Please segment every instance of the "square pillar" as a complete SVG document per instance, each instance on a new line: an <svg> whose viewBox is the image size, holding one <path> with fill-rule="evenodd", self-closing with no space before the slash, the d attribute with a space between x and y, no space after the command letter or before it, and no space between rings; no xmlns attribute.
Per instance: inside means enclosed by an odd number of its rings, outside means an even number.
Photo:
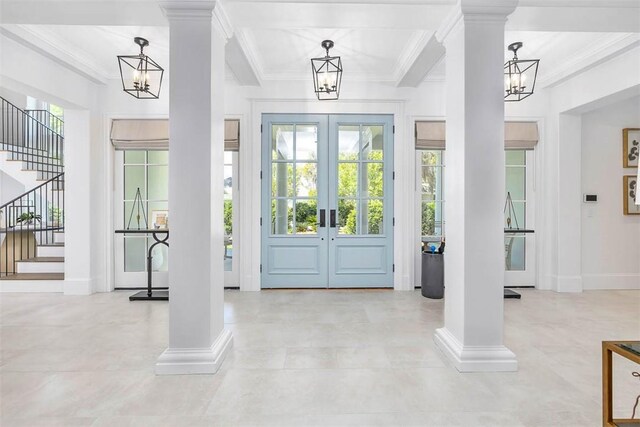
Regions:
<svg viewBox="0 0 640 427"><path fill-rule="evenodd" d="M170 265L169 270L170 298L169 303L170 315L169 348L159 357L156 367L156 374L213 374L219 369L232 343L232 333L224 328L223 208L224 80L224 35L213 24L212 19L216 1L187 2L175 1L160 3L170 23L170 65L169 69L170 93L169 193Z"/></svg>
<svg viewBox="0 0 640 427"><path fill-rule="evenodd" d="M91 115L89 110L80 110L66 109L65 115L64 162L65 162L64 203L65 231L64 235L65 255L64 268L65 272L64 295L87 295L94 292L92 265L92 251L96 249L96 242L92 241L92 224L95 220L92 215L91 170Z"/></svg>
<svg viewBox="0 0 640 427"><path fill-rule="evenodd" d="M456 14L438 34L446 49L446 94L447 104L445 194L445 215L447 223L447 250L445 254L445 326L435 332L435 342L460 371L517 371L517 362L514 354L503 345L504 227L505 164L504 143L504 30L506 18L514 9L517 2L502 1L495 5L490 1L461 0Z"/></svg>

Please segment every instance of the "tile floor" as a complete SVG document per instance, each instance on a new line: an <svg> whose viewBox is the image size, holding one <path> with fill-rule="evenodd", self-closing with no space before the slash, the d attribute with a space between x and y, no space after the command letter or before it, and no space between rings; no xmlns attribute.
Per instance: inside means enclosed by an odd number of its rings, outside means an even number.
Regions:
<svg viewBox="0 0 640 427"><path fill-rule="evenodd" d="M601 339L640 339L640 291L604 291L569 294L526 290L521 300L505 300L506 344L517 354L521 369L516 373L458 374L439 353L432 340L434 330L443 324L443 302L422 298L419 292L367 291L266 291L258 293L225 292L226 325L234 334L234 348L216 376L154 376L153 364L168 342L168 305L163 302L128 302L129 291L81 297L41 294L0 294L0 394L1 426L214 426L219 425L324 426L601 426ZM615 372L617 415L629 417L640 383L630 372L640 368L618 359Z"/></svg>

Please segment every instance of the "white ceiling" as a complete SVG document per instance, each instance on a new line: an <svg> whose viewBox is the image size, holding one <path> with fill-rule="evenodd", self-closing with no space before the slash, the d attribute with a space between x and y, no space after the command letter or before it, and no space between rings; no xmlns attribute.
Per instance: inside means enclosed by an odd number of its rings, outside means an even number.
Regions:
<svg viewBox="0 0 640 427"><path fill-rule="evenodd" d="M319 43L325 39L334 39L335 46L331 53L342 57L345 81L356 80L400 83L432 38L433 34L452 8L453 0L351 0L347 2L306 0L296 2L269 0L227 0L224 7L236 41L228 45L237 51L231 57L227 51L227 78L239 77L240 84L252 84L273 80L305 80L309 78L310 58L325 55ZM84 73L102 81L119 77L116 55L138 53L133 41L134 36L146 37L151 44L144 52L167 69L169 64L169 30L167 26L51 25L24 23L3 25L4 29L53 55ZM505 45L515 41L525 42L519 57L541 59L539 78L542 83L551 84L569 76L577 70L586 68L631 45L640 43L640 33L614 32L514 31L508 27L505 37ZM548 0L521 0L520 4L530 8L538 4L543 12L549 9ZM439 79L444 78L444 61L439 61L426 78ZM554 0L555 4L576 4L580 6L595 4L601 0ZM65 4L77 4L99 0L73 0ZM623 7L630 7L628 0L608 0L618 2ZM248 68L254 79L242 77L248 74L241 67ZM421 76L413 80L415 85L423 80ZM628 13L639 13L639 8L633 8ZM512 57L505 47L505 59ZM244 57L238 62L238 50Z"/></svg>

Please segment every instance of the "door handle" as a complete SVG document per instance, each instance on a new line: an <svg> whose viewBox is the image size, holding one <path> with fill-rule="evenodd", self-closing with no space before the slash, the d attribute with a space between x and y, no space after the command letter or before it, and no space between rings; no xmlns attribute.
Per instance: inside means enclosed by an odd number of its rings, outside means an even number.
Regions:
<svg viewBox="0 0 640 427"><path fill-rule="evenodd" d="M330 212L330 227L335 228L336 226L336 211L335 209L331 209Z"/></svg>
<svg viewBox="0 0 640 427"><path fill-rule="evenodd" d="M319 227L326 227L326 213L325 209L320 209L320 212Z"/></svg>

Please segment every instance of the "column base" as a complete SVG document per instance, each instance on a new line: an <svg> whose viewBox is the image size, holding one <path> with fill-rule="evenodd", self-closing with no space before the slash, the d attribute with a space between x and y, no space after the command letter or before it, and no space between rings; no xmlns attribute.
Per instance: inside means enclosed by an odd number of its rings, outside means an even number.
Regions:
<svg viewBox="0 0 640 427"><path fill-rule="evenodd" d="M454 365L459 372L510 372L519 370L516 355L504 346L463 346L458 339L451 334L445 327L436 330L434 337L434 341L438 347Z"/></svg>
<svg viewBox="0 0 640 427"><path fill-rule="evenodd" d="M167 348L158 359L155 368L156 375L177 375L200 374L215 374L221 366L225 358L227 353L232 347L233 343L233 339L231 331L225 329L220 334L216 340L210 348Z"/></svg>
<svg viewBox="0 0 640 427"><path fill-rule="evenodd" d="M93 294L93 285L91 279L64 279L63 290L64 295L89 295Z"/></svg>

